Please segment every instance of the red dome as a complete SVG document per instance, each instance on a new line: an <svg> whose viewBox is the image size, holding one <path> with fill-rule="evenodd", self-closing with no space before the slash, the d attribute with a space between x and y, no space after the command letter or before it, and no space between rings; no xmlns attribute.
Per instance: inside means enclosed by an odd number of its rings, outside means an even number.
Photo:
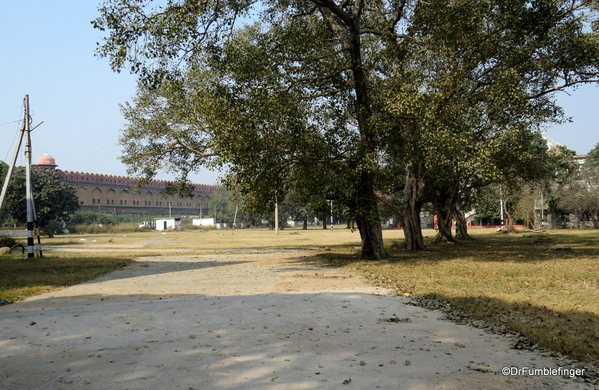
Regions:
<svg viewBox="0 0 599 390"><path fill-rule="evenodd" d="M37 164L38 165L44 165L55 166L57 165L55 160L52 156L47 153L46 153L38 159Z"/></svg>

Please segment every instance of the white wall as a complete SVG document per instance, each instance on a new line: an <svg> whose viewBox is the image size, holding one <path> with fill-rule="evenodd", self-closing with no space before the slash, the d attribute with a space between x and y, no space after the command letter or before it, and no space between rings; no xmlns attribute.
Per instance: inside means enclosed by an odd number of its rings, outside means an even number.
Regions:
<svg viewBox="0 0 599 390"><path fill-rule="evenodd" d="M196 226L203 226L207 227L211 226L215 226L215 223L214 218L196 218L192 219L192 224Z"/></svg>
<svg viewBox="0 0 599 390"><path fill-rule="evenodd" d="M181 230L181 222L180 218L170 218L166 219L156 219L156 230L162 231L165 230Z"/></svg>

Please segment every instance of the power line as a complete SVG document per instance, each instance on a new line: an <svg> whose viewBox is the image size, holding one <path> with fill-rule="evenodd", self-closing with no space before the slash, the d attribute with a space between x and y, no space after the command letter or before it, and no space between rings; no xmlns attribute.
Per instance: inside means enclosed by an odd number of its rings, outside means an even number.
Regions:
<svg viewBox="0 0 599 390"><path fill-rule="evenodd" d="M3 126L15 123L21 122L21 119L18 119L20 120L5 123L1 124L0 123L0 127Z"/></svg>
<svg viewBox="0 0 599 390"><path fill-rule="evenodd" d="M4 160L5 161L8 159L10 151L13 149L14 144L16 140L19 136L21 130L19 129L17 129L17 131L6 153ZM16 121L7 123L5 124L9 124L18 123L22 121L20 120ZM4 125L0 125L1 126L5 125L3 124Z"/></svg>

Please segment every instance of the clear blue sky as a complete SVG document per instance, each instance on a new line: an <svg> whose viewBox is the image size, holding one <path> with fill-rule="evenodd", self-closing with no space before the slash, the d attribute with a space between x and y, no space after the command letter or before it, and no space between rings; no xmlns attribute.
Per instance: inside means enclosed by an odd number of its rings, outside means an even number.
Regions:
<svg viewBox="0 0 599 390"><path fill-rule="evenodd" d="M0 160L7 162L13 157L14 139L20 127L14 122L23 117L23 97L29 95L34 126L43 121L42 125L32 132L33 158L34 162L46 152L54 157L60 169L64 170L121 175L126 176L126 166L118 160L122 149L118 144L118 136L125 123L118 105L131 100L136 90L135 78L127 73L116 74L109 68L108 60L93 56L97 41L101 41L101 32L93 28L90 22L99 15L97 10L100 0L0 0ZM217 179L217 173L207 172L191 178L195 183L214 184ZM169 174L163 174L160 179L173 179Z"/></svg>
<svg viewBox="0 0 599 390"><path fill-rule="evenodd" d="M124 122L118 105L130 100L135 93L135 78L127 73L116 74L109 69L108 61L94 56L95 45L102 37L101 32L93 29L90 22L97 16L98 0L0 0L0 160L9 161L12 156L15 137L19 128L17 122L22 116L23 95L29 94L34 125L45 122L32 133L34 161L46 151L55 158L60 169L66 170L121 175L126 175L126 167L118 160L121 150L117 143ZM546 136L584 155L599 142L598 112L599 108L599 89L594 86L583 86L569 95L562 93L557 98L574 122L547 129ZM207 172L191 179L197 183L214 184L218 178L216 173ZM160 179L173 179L167 174L162 174Z"/></svg>

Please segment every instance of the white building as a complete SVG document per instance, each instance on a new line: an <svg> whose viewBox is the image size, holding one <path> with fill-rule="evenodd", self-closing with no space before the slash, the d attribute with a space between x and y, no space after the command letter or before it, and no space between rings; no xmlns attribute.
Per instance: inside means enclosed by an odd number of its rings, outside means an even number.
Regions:
<svg viewBox="0 0 599 390"><path fill-rule="evenodd" d="M193 226L198 226L202 227L209 228L223 229L228 227L228 223L219 222L213 218L196 218L192 219L192 221Z"/></svg>
<svg viewBox="0 0 599 390"><path fill-rule="evenodd" d="M181 218L165 218L161 219L156 219L155 222L156 230L163 231L169 230L174 231L172 230L180 231L182 228L181 222Z"/></svg>

